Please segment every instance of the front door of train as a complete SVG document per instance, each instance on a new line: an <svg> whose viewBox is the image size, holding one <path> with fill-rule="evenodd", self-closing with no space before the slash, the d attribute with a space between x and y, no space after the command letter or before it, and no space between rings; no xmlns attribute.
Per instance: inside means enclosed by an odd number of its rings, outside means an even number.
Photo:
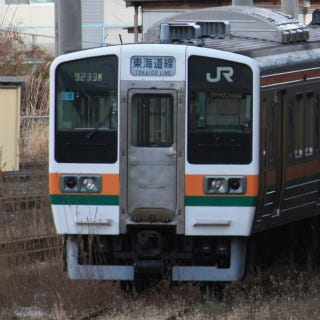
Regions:
<svg viewBox="0 0 320 320"><path fill-rule="evenodd" d="M129 105L128 112L128 146L127 169L127 207L128 213L133 221L138 222L168 222L172 220L175 214L177 207L177 153L176 149L177 131L177 92L174 90L130 90L128 98Z"/></svg>

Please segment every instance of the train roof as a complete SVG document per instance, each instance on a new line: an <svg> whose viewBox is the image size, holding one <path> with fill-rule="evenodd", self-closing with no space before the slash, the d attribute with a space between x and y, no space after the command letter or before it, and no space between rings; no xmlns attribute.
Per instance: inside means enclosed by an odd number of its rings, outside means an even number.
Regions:
<svg viewBox="0 0 320 320"><path fill-rule="evenodd" d="M319 64L320 54L320 25L312 25L306 26L281 11L249 6L233 6L210 8L188 11L167 18L156 23L147 31L146 36L147 41L153 43L186 43L246 55L256 60L262 69L267 70L274 68L286 68L291 64Z"/></svg>

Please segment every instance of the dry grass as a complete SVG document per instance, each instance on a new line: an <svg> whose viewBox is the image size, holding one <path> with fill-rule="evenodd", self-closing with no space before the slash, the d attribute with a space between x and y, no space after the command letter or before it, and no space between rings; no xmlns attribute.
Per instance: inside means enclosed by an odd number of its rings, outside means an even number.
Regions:
<svg viewBox="0 0 320 320"><path fill-rule="evenodd" d="M79 319L86 314L91 311L110 303L111 299L114 300L114 285L111 283L107 284L94 282L82 282L69 280L62 269L62 262L59 258L58 261L44 261L32 264L21 264L14 267L10 263L10 268L6 265L5 261L1 261L0 266L0 281L1 285L0 292L0 318L4 320L8 319L25 319L21 314L23 310L38 310L42 315L42 319Z"/></svg>
<svg viewBox="0 0 320 320"><path fill-rule="evenodd" d="M20 146L20 163L35 164L41 164L44 166L46 166L48 162L48 134L49 136L48 119L46 118L22 119Z"/></svg>
<svg viewBox="0 0 320 320"><path fill-rule="evenodd" d="M46 164L48 161L48 145L49 119L45 116L49 116L49 83L48 76L49 62L42 64L41 68L37 68L35 71L33 68L28 76L23 92L21 113L23 117L21 121L20 144L20 158L23 163L35 163Z"/></svg>
<svg viewBox="0 0 320 320"><path fill-rule="evenodd" d="M157 320L199 319L234 320L268 320L272 319L309 320L317 319L320 311L319 300L319 288L320 280L317 275L303 274L294 279L285 277L269 279L268 285L260 283L259 277L254 280L247 279L243 282L230 285L226 290L225 296L221 302L212 297L207 297L202 295L197 285L185 284L176 286L170 289L166 287L159 290L152 290L143 294L130 296L122 293L117 283L84 281L71 281L67 279L58 265L44 265L26 269L24 276L16 274L11 277L6 272L5 280L0 278L2 285L1 293L6 289L5 300L0 293L0 303L7 306L6 313L1 313L1 319L12 319L13 314L17 317L19 310L33 307L34 310L39 310L46 319L83 319L86 314L104 308L105 315L96 318L100 320L112 319L117 320L133 319L138 320L152 319Z"/></svg>
<svg viewBox="0 0 320 320"><path fill-rule="evenodd" d="M269 281L264 280L262 281L260 276L227 286L223 300L219 301L212 297L205 297L201 295L197 286L183 285L169 291L167 290L149 295L144 295L135 299L124 299L122 305L113 310L106 316L100 317L99 320L115 319L114 320L134 319L138 320L149 319L159 320L164 319L176 320L181 319L212 319L221 320L276 320L280 319L301 320L305 319L311 320L319 319L320 306L319 289L320 279L318 275L310 274L303 274L293 278L281 276L280 278L276 278L269 275L264 275Z"/></svg>
<svg viewBox="0 0 320 320"><path fill-rule="evenodd" d="M0 68L2 76L18 76L26 74L28 67L25 63L25 57L26 47L21 34L15 26L12 26L11 28L4 30L0 30Z"/></svg>
<svg viewBox="0 0 320 320"><path fill-rule="evenodd" d="M108 282L80 281L69 281L61 269L60 260L56 263L44 263L32 266L6 270L1 266L0 279L1 283L0 298L0 305L7 307L1 308L0 315L1 319L27 319L22 317L18 317L22 310L30 309L37 310L41 315L41 319L83 319L86 314L104 308L105 315L96 318L100 320L112 319L117 320L133 319L140 320L150 319L159 320L166 319L175 320L182 319L253 320L285 319L300 320L306 319L310 320L317 319L320 311L319 290L320 278L316 275L302 275L294 279L284 278L278 279L274 278L268 285L262 285L257 277L253 282L248 279L243 282L230 285L226 290L225 296L221 302L212 297L207 297L202 295L197 285L185 284L176 286L172 288L165 288L150 291L140 295L127 295L121 292L117 283ZM37 317L35 313L33 319Z"/></svg>

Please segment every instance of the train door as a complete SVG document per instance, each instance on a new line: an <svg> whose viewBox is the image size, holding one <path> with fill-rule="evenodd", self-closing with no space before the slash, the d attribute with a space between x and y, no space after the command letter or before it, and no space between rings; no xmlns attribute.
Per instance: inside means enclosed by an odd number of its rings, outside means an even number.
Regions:
<svg viewBox="0 0 320 320"><path fill-rule="evenodd" d="M263 120L262 125L262 161L261 166L262 170L260 191L263 196L262 197L258 207L258 221L262 222L264 220L271 217L279 215L282 206L284 185L285 183L285 171L287 150L286 143L287 145L286 123L284 119L287 117L287 95L286 91L271 90L263 92L262 105L262 111L261 115Z"/></svg>
<svg viewBox="0 0 320 320"><path fill-rule="evenodd" d="M128 139L127 150L128 154L127 159L127 211L132 220L136 222L167 222L172 221L177 209L177 106L177 92L174 90L129 90L128 103Z"/></svg>
<svg viewBox="0 0 320 320"><path fill-rule="evenodd" d="M275 160L275 188L274 215L278 215L282 209L283 203L284 192L286 181L286 174L288 142L287 126L288 124L288 99L286 90L282 90L277 92L277 111L275 111L275 117L274 121L277 128L276 132L276 140L275 149L276 153Z"/></svg>

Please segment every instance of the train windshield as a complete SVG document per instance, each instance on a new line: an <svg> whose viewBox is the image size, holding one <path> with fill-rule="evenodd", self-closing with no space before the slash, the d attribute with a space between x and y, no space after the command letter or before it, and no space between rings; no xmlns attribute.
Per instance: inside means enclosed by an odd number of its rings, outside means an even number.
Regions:
<svg viewBox="0 0 320 320"><path fill-rule="evenodd" d="M188 65L188 162L194 164L249 164L252 160L252 72L251 68L246 65L230 61L212 58L196 56L190 56Z"/></svg>
<svg viewBox="0 0 320 320"><path fill-rule="evenodd" d="M74 163L113 163L117 161L117 136L118 126L117 121L118 115L118 60L116 56L111 55L84 59L63 63L56 69L56 128L55 157L57 162Z"/></svg>

